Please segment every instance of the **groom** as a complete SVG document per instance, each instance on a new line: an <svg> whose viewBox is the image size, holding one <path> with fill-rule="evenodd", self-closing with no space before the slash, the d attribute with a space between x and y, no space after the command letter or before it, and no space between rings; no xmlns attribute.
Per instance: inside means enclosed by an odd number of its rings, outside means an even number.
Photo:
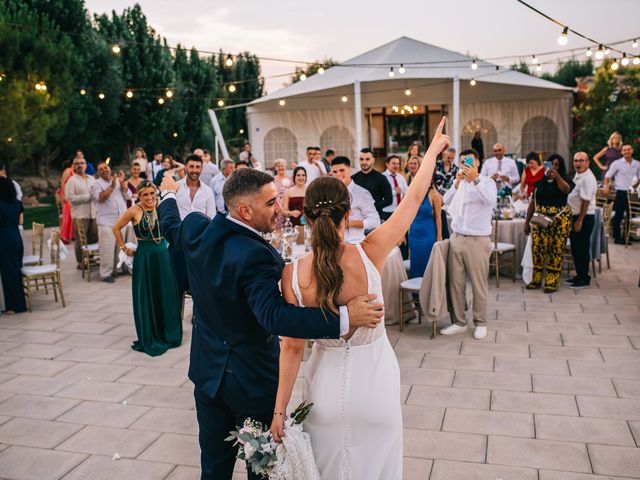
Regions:
<svg viewBox="0 0 640 480"><path fill-rule="evenodd" d="M229 212L228 217L218 214L211 220L200 213L190 213L181 223L175 197L179 185L170 177L165 177L161 186L161 202L158 208L161 230L168 241L184 255L197 321L193 326L189 378L193 381L201 452L201 480L231 480L237 448L224 439L249 416L269 426L273 416L278 379L279 335L298 338L336 338L347 333L350 327L375 326L383 317L382 304L368 304L376 296L370 295L359 297L340 309L340 315L314 308L300 308L289 304L282 298L278 284L284 264L282 258L259 234L273 231L280 208L272 176L254 169L242 169L231 175L224 186L223 196ZM258 478L249 471L248 479Z"/></svg>

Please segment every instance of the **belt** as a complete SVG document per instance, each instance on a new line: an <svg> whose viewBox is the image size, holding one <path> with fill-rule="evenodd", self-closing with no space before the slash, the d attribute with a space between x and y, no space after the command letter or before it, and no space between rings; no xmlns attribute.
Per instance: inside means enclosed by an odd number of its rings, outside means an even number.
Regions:
<svg viewBox="0 0 640 480"><path fill-rule="evenodd" d="M463 234L456 232L452 232L456 235L464 237L480 238L484 238L485 237L490 238L491 236L490 234L484 235L471 235Z"/></svg>

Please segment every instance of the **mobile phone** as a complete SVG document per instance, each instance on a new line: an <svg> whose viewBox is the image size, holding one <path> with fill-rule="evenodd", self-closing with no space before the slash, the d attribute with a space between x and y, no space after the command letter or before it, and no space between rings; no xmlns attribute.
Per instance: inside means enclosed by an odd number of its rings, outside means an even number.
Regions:
<svg viewBox="0 0 640 480"><path fill-rule="evenodd" d="M547 172L552 168L552 162L547 161L544 163L544 167L546 173Z"/></svg>
<svg viewBox="0 0 640 480"><path fill-rule="evenodd" d="M469 156L466 156L464 160L464 164L470 167L472 167L474 166L473 157Z"/></svg>

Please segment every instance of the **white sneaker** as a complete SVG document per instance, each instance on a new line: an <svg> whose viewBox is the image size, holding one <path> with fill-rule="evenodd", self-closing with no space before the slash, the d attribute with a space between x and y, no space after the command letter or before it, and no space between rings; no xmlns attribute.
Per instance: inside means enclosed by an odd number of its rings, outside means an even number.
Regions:
<svg viewBox="0 0 640 480"><path fill-rule="evenodd" d="M480 340L480 339L484 339L487 335L487 327L485 326L476 326L474 332L474 338Z"/></svg>
<svg viewBox="0 0 640 480"><path fill-rule="evenodd" d="M467 331L467 326L460 326L454 323L454 324L440 330L440 334L443 335L452 335L460 333Z"/></svg>

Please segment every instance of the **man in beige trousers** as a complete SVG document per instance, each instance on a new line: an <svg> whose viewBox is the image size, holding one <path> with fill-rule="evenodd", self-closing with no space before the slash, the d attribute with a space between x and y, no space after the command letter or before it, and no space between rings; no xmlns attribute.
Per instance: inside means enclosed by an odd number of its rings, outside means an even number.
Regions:
<svg viewBox="0 0 640 480"><path fill-rule="evenodd" d="M451 228L453 232L451 236L447 265L452 307L451 313L453 324L441 330L442 335L453 335L467 330L467 323L465 317L466 291L466 276L470 279L473 296L474 339L484 339L488 333L486 324L489 262L492 249L491 241L492 217L497 200L497 188L495 182L489 177L479 176L480 162L476 150L469 149L461 152L460 157L461 168L456 177L455 184L444 194L443 201L452 217Z"/></svg>

